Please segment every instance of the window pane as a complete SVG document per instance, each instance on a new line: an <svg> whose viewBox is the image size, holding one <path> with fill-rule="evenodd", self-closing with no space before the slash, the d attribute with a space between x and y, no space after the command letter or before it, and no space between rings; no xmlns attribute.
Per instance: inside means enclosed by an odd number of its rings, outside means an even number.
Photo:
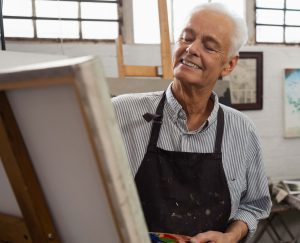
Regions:
<svg viewBox="0 0 300 243"><path fill-rule="evenodd" d="M74 2L57 1L53 1L37 0L36 3L36 14L38 17L42 17L67 18L78 18L78 3Z"/></svg>
<svg viewBox="0 0 300 243"><path fill-rule="evenodd" d="M82 18L97 19L118 19L118 17L117 4L107 3L97 3L81 2L81 14Z"/></svg>
<svg viewBox="0 0 300 243"><path fill-rule="evenodd" d="M256 7L275 8L284 8L284 0L256 0Z"/></svg>
<svg viewBox="0 0 300 243"><path fill-rule="evenodd" d="M77 21L66 21L46 20L38 20L36 21L37 27L37 37L42 38L79 38L79 25Z"/></svg>
<svg viewBox="0 0 300 243"><path fill-rule="evenodd" d="M34 36L33 25L33 21L31 20L11 19L5 19L3 20L4 24L4 33L5 37L26 37L33 38Z"/></svg>
<svg viewBox="0 0 300 243"><path fill-rule="evenodd" d="M85 39L116 39L118 35L118 23L116 22L97 22L87 21L83 21L82 24L82 38Z"/></svg>
<svg viewBox="0 0 300 243"><path fill-rule="evenodd" d="M256 12L256 23L265 24L278 24L283 25L284 23L284 11L280 10L259 10L259 8Z"/></svg>
<svg viewBox="0 0 300 243"><path fill-rule="evenodd" d="M299 12L297 11L286 11L286 24L289 25L299 25L300 27L300 10Z"/></svg>
<svg viewBox="0 0 300 243"><path fill-rule="evenodd" d="M286 42L289 43L299 43L300 41L300 27L286 27L286 33L285 31L286 37L285 35L286 39Z"/></svg>
<svg viewBox="0 0 300 243"><path fill-rule="evenodd" d="M158 6L157 1L141 0L133 0L133 11L134 33L134 37L135 43L160 43L159 19L158 14Z"/></svg>
<svg viewBox="0 0 300 243"><path fill-rule="evenodd" d="M188 16L188 15L194 7L202 3L206 3L208 1L206 0L184 0L186 1L178 0L173 0L173 5L174 25L174 40L177 41L185 23Z"/></svg>
<svg viewBox="0 0 300 243"><path fill-rule="evenodd" d="M234 11L238 14L243 17L245 17L245 1L243 0L212 0L212 2L220 2L224 4L230 6L228 7L234 9Z"/></svg>
<svg viewBox="0 0 300 243"><path fill-rule="evenodd" d="M141 0L133 0L133 11L134 33L134 39L136 43L159 43L160 41L159 22L157 1ZM168 10L169 24L170 34L171 39L177 40L184 25L186 20L187 16L194 7L200 4L209 2L209 0L168 0ZM225 4L230 6L234 6L235 11L242 16L244 16L244 8L245 0L212 0L212 2L221 2Z"/></svg>
<svg viewBox="0 0 300 243"><path fill-rule="evenodd" d="M4 0L3 3L3 15L20 16L32 16L32 1L30 0Z"/></svg>
<svg viewBox="0 0 300 243"><path fill-rule="evenodd" d="M257 26L256 29L256 41L259 42L277 42L275 43L283 42L283 27L271 26Z"/></svg>
<svg viewBox="0 0 300 243"><path fill-rule="evenodd" d="M300 9L300 1L298 0L286 0L286 7L289 9Z"/></svg>

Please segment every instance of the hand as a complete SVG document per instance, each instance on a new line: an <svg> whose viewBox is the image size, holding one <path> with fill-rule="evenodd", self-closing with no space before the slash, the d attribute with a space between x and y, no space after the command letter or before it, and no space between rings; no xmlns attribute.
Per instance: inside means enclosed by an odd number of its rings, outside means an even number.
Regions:
<svg viewBox="0 0 300 243"><path fill-rule="evenodd" d="M237 241L235 241L230 233L224 233L216 231L206 231L208 232L200 233L190 239L190 242L193 243L237 243Z"/></svg>

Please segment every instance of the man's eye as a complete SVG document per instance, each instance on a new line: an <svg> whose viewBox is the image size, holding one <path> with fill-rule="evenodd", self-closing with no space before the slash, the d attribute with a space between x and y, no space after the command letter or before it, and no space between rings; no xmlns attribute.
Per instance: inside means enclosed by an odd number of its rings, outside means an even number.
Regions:
<svg viewBox="0 0 300 243"><path fill-rule="evenodd" d="M189 43L193 41L191 38L183 37L181 37L180 40L185 43Z"/></svg>
<svg viewBox="0 0 300 243"><path fill-rule="evenodd" d="M204 46L207 51L210 52L217 52L216 48L208 46Z"/></svg>

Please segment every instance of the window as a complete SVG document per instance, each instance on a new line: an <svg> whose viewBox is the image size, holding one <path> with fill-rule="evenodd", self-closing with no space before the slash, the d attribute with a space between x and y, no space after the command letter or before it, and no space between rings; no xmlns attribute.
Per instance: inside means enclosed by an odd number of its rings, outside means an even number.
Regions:
<svg viewBox="0 0 300 243"><path fill-rule="evenodd" d="M133 14L134 36L134 43L160 43L159 22L157 1L149 0L133 0ZM245 15L245 1L241 0L183 0L167 0L168 10L169 24L170 34L172 41L177 40L181 30L186 17L191 10L197 5L207 2L220 2L234 6L235 11L239 14L244 17Z"/></svg>
<svg viewBox="0 0 300 243"><path fill-rule="evenodd" d="M57 39L57 38L86 40L89 39L113 39L117 38L119 31L119 25L121 17L118 16L119 1L99 0L3 0L3 11L4 33L5 37L40 38L50 38Z"/></svg>
<svg viewBox="0 0 300 243"><path fill-rule="evenodd" d="M283 43L285 44L300 43L300 1L298 0L256 0L256 43Z"/></svg>

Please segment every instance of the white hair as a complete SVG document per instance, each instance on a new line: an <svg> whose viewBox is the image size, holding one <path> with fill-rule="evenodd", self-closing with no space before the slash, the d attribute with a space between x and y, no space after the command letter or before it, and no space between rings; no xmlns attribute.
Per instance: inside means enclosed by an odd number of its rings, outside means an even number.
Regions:
<svg viewBox="0 0 300 243"><path fill-rule="evenodd" d="M196 12L203 11L201 10L206 10L219 13L222 14L227 17L233 22L234 26L234 31L233 35L231 39L231 47L229 51L229 57L236 55L238 55L239 51L243 45L247 42L248 38L248 31L246 21L239 15L225 5L221 3L215 2L211 2L213 3L207 3L196 6L191 12L189 16L190 16Z"/></svg>

